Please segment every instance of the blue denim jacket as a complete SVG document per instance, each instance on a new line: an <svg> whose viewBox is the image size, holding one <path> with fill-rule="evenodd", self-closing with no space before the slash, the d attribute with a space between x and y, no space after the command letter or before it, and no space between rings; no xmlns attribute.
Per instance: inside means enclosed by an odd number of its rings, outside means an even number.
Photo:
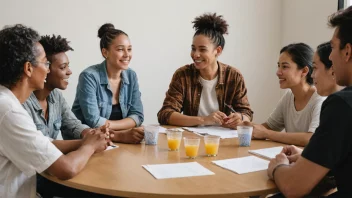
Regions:
<svg viewBox="0 0 352 198"><path fill-rule="evenodd" d="M106 61L104 61L100 64L94 65L89 67L82 72L79 77L79 81L77 86L76 95L72 109L77 118L92 128L100 127L105 124L106 120L110 117L112 109L112 92L109 84L106 67ZM121 84L119 96L119 101L121 108L123 118L131 118L136 122L136 126L140 126L144 120L143 107L141 100L141 94L139 88L137 74L130 68L121 72Z"/></svg>

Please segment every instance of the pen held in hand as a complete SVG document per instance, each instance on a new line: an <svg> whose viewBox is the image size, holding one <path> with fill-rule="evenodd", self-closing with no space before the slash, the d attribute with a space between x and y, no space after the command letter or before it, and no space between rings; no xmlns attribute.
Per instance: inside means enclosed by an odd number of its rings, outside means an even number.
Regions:
<svg viewBox="0 0 352 198"><path fill-rule="evenodd" d="M233 108L232 106L225 103L224 103L226 107L228 107L231 111L233 113L237 113ZM243 115L244 114L240 113L241 117L242 122L243 120Z"/></svg>
<svg viewBox="0 0 352 198"><path fill-rule="evenodd" d="M233 113L237 113L236 112L232 107L232 106L225 103L224 103L226 107L228 107Z"/></svg>

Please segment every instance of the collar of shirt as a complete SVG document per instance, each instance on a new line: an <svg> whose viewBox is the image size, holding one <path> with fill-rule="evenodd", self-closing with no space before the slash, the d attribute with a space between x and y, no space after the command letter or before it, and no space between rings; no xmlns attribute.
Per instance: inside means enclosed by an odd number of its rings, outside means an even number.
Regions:
<svg viewBox="0 0 352 198"><path fill-rule="evenodd" d="M100 64L105 66L101 67L97 67L99 68L100 81L100 84L109 84L108 79L107 71L106 66L107 68L106 61L105 59L104 61ZM122 71L121 74L121 79L123 84L129 84L128 75L127 77L126 71Z"/></svg>
<svg viewBox="0 0 352 198"><path fill-rule="evenodd" d="M217 62L218 66L218 81L216 87L219 85L223 85L224 83L224 77L225 73L226 65L220 62ZM195 68L194 63L191 64L191 65L194 69L196 73L196 78L194 78L194 82L195 84L199 83L199 84L201 83L199 79L200 74L199 70Z"/></svg>

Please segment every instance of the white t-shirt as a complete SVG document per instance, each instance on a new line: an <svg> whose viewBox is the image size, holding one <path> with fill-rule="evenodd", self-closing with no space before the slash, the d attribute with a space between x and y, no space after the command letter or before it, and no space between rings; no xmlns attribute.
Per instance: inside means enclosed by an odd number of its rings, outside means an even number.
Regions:
<svg viewBox="0 0 352 198"><path fill-rule="evenodd" d="M206 80L199 76L200 82L202 85L202 89L199 107L198 114L198 116L207 116L214 112L219 110L219 106L218 102L215 88L218 81L218 76L212 80Z"/></svg>
<svg viewBox="0 0 352 198"><path fill-rule="evenodd" d="M315 130L319 125L319 121L321 106L326 97L319 96L316 91L313 94L304 109L297 112L294 103L294 96L291 90L288 90L285 94L280 100L276 108L272 113L269 118L266 122L271 129L275 131L281 131L284 129L288 132L315 132Z"/></svg>
<svg viewBox="0 0 352 198"><path fill-rule="evenodd" d="M22 106L19 101L11 91L5 87L0 85L0 198L29 198L36 197L36 172L40 173L47 169L52 164L62 155L62 152L55 147L48 138L44 136L41 132L37 130L35 125L32 119L27 112Z"/></svg>

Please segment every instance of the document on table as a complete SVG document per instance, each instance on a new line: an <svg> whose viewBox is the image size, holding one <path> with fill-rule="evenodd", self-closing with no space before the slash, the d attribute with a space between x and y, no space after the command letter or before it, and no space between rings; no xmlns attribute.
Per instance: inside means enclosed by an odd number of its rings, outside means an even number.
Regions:
<svg viewBox="0 0 352 198"><path fill-rule="evenodd" d="M181 128L170 128L168 129L157 124L150 124L153 126L159 126L159 133L165 133L166 135L166 130L170 130L182 132L185 130Z"/></svg>
<svg viewBox="0 0 352 198"><path fill-rule="evenodd" d="M256 155L269 159L269 160L275 158L277 154L278 154L282 151L283 147L281 146L277 147L275 147L262 149L254 150L249 150L248 152L252 154Z"/></svg>
<svg viewBox="0 0 352 198"><path fill-rule="evenodd" d="M182 127L185 129L189 131L191 131L199 135L213 135L220 136L221 139L228 138L233 138L238 137L237 130L230 129L218 126L206 126L204 127Z"/></svg>
<svg viewBox="0 0 352 198"><path fill-rule="evenodd" d="M249 156L247 157L237 158L222 160L213 161L213 163L225 169L227 169L236 173L241 174L258 171L264 170L268 169L269 161L253 156Z"/></svg>
<svg viewBox="0 0 352 198"><path fill-rule="evenodd" d="M196 162L190 162L188 163L164 164L148 165L142 165L143 169L144 168L150 173L157 179L177 178L184 177L201 176L210 175L214 175L214 173L203 167L203 166Z"/></svg>
<svg viewBox="0 0 352 198"><path fill-rule="evenodd" d="M105 149L108 150L114 149L120 147L117 145L113 145L115 144L109 146Z"/></svg>
<svg viewBox="0 0 352 198"><path fill-rule="evenodd" d="M166 130L176 131L178 132L182 132L185 130L181 128L168 128L168 129L161 126L159 128L159 133L165 133L166 135Z"/></svg>

